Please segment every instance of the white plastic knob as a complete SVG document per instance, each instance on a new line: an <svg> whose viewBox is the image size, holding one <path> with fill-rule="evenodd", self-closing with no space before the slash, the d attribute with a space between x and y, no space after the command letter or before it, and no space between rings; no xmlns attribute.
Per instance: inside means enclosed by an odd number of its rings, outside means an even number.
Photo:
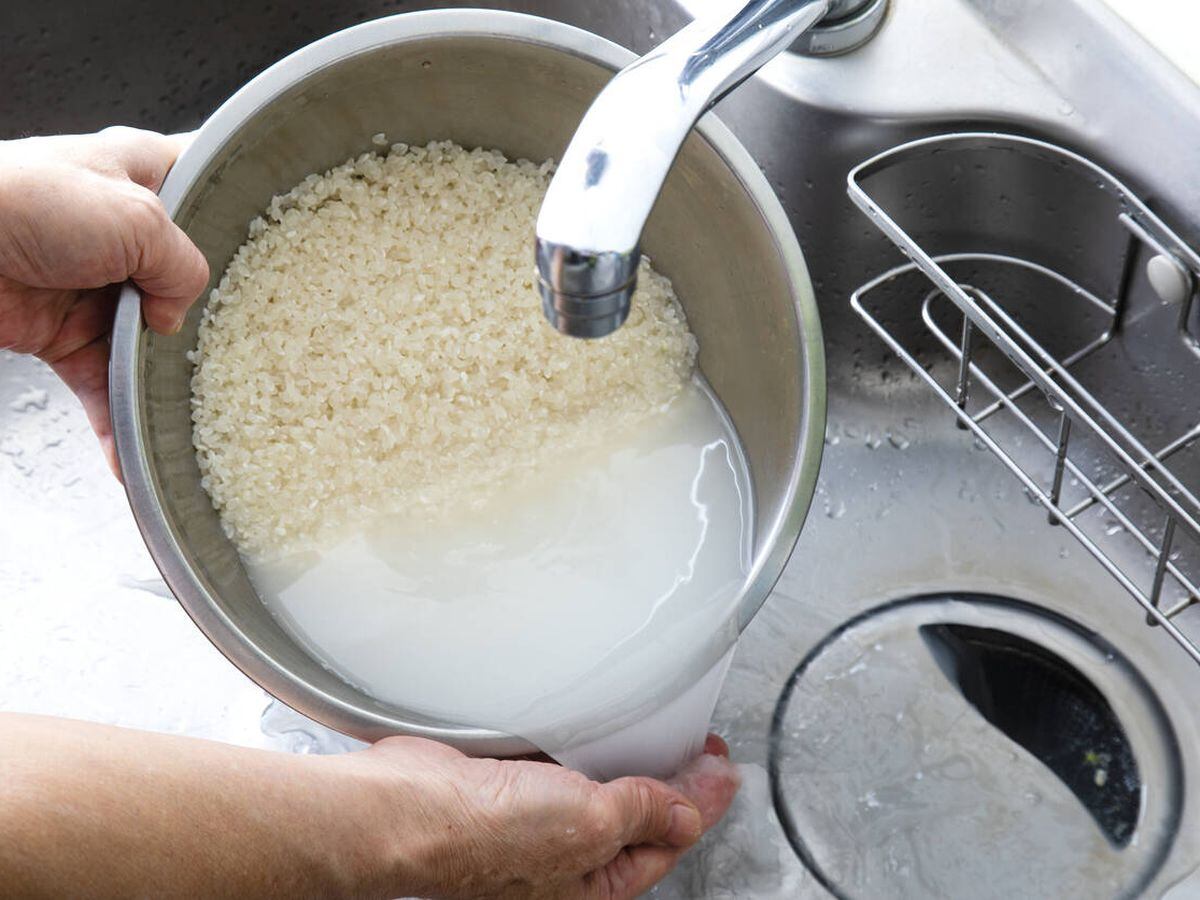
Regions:
<svg viewBox="0 0 1200 900"><path fill-rule="evenodd" d="M1177 261L1165 254L1155 255L1147 264L1146 272L1150 285L1163 302L1173 304L1183 303L1191 293L1191 279L1188 273Z"/></svg>

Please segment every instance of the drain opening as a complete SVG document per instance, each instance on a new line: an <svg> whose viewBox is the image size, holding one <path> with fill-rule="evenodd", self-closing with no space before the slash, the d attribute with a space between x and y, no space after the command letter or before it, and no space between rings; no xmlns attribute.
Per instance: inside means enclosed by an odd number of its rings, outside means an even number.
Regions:
<svg viewBox="0 0 1200 900"><path fill-rule="evenodd" d="M1157 873L1177 832L1182 796L1182 765L1175 733L1158 698L1135 667L1115 648L1075 622L1022 601L983 595L933 595L892 602L846 622L820 643L796 668L776 706L769 751L769 772L776 811L795 853L831 893L839 897L1135 896Z"/></svg>
<svg viewBox="0 0 1200 900"><path fill-rule="evenodd" d="M1104 695L1077 669L1039 644L997 629L954 624L926 624L918 630L944 675L988 722L1043 763L1075 795L1111 842L1118 847L1127 846L1137 826L1143 788L1128 736Z"/></svg>

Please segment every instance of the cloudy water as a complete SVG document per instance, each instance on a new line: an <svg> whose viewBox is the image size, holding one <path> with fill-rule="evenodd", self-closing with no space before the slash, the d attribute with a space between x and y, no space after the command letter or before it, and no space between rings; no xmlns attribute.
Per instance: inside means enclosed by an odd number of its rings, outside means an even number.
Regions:
<svg viewBox="0 0 1200 900"><path fill-rule="evenodd" d="M661 414L621 441L566 460L531 485L499 495L484 508L417 529L395 516L324 551L271 563L248 563L248 571L268 606L329 668L382 701L444 720L518 734L598 778L638 771L664 775L700 746L736 636L734 605L749 567L753 518L748 472L732 427L712 395L697 382Z"/></svg>

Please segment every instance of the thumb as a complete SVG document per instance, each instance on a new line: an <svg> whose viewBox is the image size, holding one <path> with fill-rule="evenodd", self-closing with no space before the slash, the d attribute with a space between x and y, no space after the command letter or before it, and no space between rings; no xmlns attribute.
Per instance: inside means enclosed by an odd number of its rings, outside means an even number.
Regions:
<svg viewBox="0 0 1200 900"><path fill-rule="evenodd" d="M699 810L686 796L658 780L642 777L628 777L618 779L602 786L601 791L621 826L619 835L622 846L634 846L644 844L657 844L680 848L689 847L699 839L702 831L702 819Z"/></svg>
<svg viewBox="0 0 1200 900"><path fill-rule="evenodd" d="M139 210L129 218L133 228L132 238L136 251L129 276L143 292L143 315L150 328L165 334L175 333L181 328L188 309L208 283L209 268L205 257L186 235L169 217L156 195L144 188L135 187L135 202Z"/></svg>
<svg viewBox="0 0 1200 900"><path fill-rule="evenodd" d="M670 784L691 801L699 811L705 831L715 824L729 808L741 784L741 775L737 768L728 758L728 749L723 741L715 735L710 735L703 754L691 762L670 780Z"/></svg>

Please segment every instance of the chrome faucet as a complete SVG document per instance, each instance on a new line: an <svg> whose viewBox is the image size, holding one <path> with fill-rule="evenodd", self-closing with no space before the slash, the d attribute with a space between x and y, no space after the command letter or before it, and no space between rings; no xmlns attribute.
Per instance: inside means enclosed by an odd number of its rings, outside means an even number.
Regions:
<svg viewBox="0 0 1200 900"><path fill-rule="evenodd" d="M642 230L676 156L691 129L706 110L830 12L839 13L854 0L752 0L700 17L617 74L593 102L564 154L541 208L536 229L536 259L544 313L558 331L576 337L601 337L615 331L627 318L636 285Z"/></svg>

